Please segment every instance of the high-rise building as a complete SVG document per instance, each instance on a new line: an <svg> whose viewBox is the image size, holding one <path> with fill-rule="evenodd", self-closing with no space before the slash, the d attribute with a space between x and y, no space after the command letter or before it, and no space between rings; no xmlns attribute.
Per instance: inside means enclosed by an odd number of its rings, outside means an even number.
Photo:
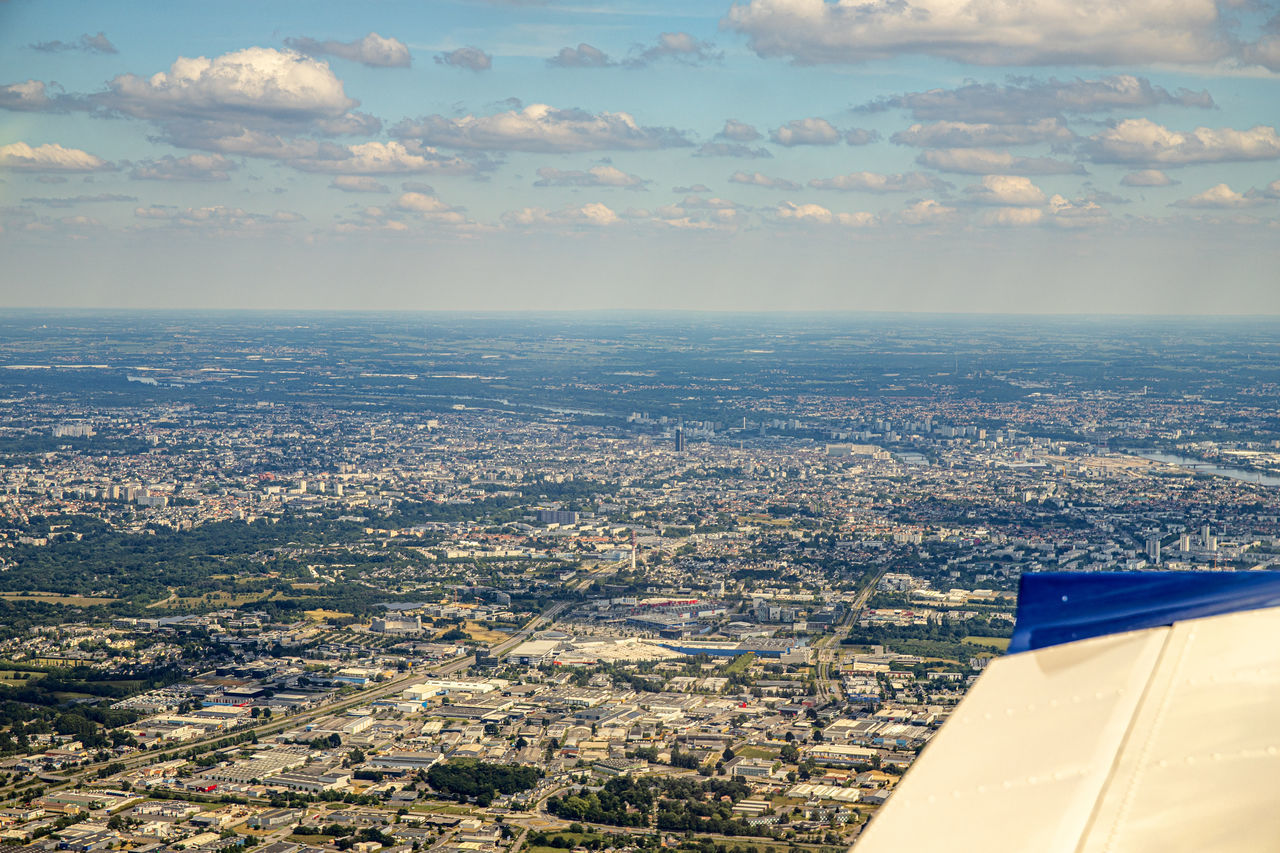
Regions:
<svg viewBox="0 0 1280 853"><path fill-rule="evenodd" d="M1146 552L1150 562L1154 565L1161 565L1161 540L1159 536L1152 536L1147 539L1146 544Z"/></svg>
<svg viewBox="0 0 1280 853"><path fill-rule="evenodd" d="M686 449L686 441L683 427L677 427L674 434L674 442L676 452L684 452Z"/></svg>

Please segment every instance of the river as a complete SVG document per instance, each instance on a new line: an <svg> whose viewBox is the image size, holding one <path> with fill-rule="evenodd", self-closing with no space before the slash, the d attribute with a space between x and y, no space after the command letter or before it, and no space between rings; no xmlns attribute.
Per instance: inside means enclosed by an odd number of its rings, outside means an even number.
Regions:
<svg viewBox="0 0 1280 853"><path fill-rule="evenodd" d="M1275 487L1280 485L1280 477L1234 467L1224 466L1190 457L1154 451L1125 450L1124 452L1144 458L1186 468L1197 473L1205 473L1229 478L1244 482Z"/></svg>

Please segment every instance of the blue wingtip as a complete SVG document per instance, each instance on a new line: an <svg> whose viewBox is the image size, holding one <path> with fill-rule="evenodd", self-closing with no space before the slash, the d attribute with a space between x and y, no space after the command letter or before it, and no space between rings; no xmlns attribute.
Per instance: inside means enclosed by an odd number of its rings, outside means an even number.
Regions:
<svg viewBox="0 0 1280 853"><path fill-rule="evenodd" d="M1024 574L1021 579L1015 628L1008 653L1022 652L1114 633L1169 625L1177 621L1280 605L1280 572L1184 572L1154 571L1087 573L1053 572Z"/></svg>

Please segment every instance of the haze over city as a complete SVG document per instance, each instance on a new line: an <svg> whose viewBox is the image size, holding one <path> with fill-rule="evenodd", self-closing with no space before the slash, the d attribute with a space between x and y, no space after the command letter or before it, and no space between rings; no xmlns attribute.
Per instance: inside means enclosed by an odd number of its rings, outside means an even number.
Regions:
<svg viewBox="0 0 1280 853"><path fill-rule="evenodd" d="M854 4L799 0L604 2L436 0L432 2L152 4L13 0L0 5L0 238L6 262L0 303L8 306L382 309L645 308L1254 314L1280 311L1276 278L1280 143L1275 126L1280 46L1273 3L1086 2Z"/></svg>

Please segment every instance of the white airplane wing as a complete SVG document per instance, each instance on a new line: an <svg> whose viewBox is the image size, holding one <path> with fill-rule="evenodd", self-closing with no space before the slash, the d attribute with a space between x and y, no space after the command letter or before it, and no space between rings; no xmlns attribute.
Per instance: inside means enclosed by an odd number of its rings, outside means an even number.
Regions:
<svg viewBox="0 0 1280 853"><path fill-rule="evenodd" d="M855 853L911 853L931 850L1036 853L1101 853L1105 851L1280 851L1280 573L1150 573L1028 575L1024 578L1012 653L991 663L855 844Z"/></svg>

